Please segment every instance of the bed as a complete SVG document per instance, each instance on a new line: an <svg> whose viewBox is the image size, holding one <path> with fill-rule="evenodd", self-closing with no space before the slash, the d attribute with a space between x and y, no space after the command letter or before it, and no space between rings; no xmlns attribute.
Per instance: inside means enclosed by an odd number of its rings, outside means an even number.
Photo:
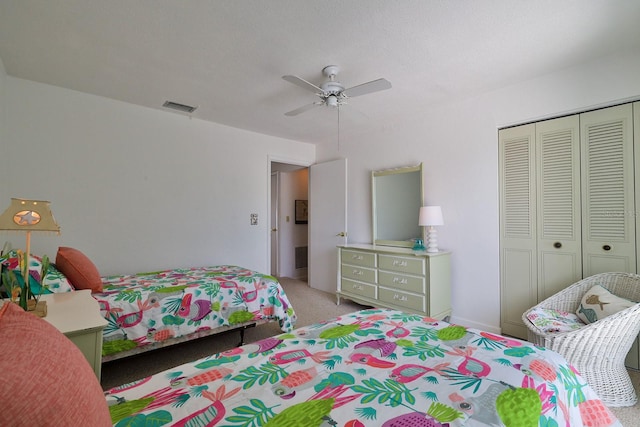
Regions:
<svg viewBox="0 0 640 427"><path fill-rule="evenodd" d="M209 335L232 329L240 329L242 344L245 328L276 320L284 332L292 330L295 322L295 313L281 286L275 277L237 266L221 265L222 266L188 268L121 276L102 277L103 291L92 294L100 306L102 316L108 321L103 333L103 362L112 360L176 343Z"/></svg>
<svg viewBox="0 0 640 427"><path fill-rule="evenodd" d="M431 427L445 426L622 426L580 375L555 352L518 340L390 309L367 309L212 355L109 390L105 394L114 426L146 425L259 426L338 426L342 427L391 426Z"/></svg>
<svg viewBox="0 0 640 427"><path fill-rule="evenodd" d="M59 247L55 262L41 281L42 259L36 255L30 256L30 288L36 292L68 292L78 289L90 289L100 308L100 312L107 324L103 331L102 361L106 362L150 350L234 329L240 331L240 344L244 343L244 329L268 322L278 322L282 332L288 332L294 327L296 318L295 312L278 280L272 276L234 265L223 265L207 267L182 268L128 275L114 275L102 277L93 263L85 254L75 248ZM10 269L22 280L19 268L19 252L14 250L0 257L3 268Z"/></svg>

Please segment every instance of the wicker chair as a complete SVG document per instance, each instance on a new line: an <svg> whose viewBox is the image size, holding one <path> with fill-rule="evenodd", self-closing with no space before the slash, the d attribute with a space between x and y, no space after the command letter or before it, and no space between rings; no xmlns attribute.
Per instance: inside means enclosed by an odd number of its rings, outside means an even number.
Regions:
<svg viewBox="0 0 640 427"><path fill-rule="evenodd" d="M558 352L566 358L569 363L577 369L606 405L613 406L633 406L637 401L637 397L625 365L625 358L640 330L640 303L571 332L555 333L545 333L534 326L527 318L528 313L537 308L543 308L575 313L579 306L583 295L593 286L599 284L615 295L636 302L640 301L640 275L627 273L602 273L584 279L568 287L543 301L523 314L522 318L528 329L528 338L530 342Z"/></svg>

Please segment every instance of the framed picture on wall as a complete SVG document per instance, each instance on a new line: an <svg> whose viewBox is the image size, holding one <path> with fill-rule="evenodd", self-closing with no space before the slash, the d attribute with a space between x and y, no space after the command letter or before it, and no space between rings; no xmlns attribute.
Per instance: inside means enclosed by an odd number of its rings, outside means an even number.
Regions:
<svg viewBox="0 0 640 427"><path fill-rule="evenodd" d="M295 224L308 224L308 200L295 200Z"/></svg>

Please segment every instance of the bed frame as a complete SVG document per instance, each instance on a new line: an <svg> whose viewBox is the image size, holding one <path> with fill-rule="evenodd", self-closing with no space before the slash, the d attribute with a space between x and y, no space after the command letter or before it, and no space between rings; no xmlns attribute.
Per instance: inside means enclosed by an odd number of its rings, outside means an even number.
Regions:
<svg viewBox="0 0 640 427"><path fill-rule="evenodd" d="M278 319L265 319L261 320L255 320L230 326L223 326L214 329L199 331L186 335L165 340L166 341L155 342L139 347L107 355L102 356L102 363L120 359L142 353L197 339L228 332L237 331L240 333L240 340L238 346L244 345L244 338L246 330L260 325L276 321Z"/></svg>

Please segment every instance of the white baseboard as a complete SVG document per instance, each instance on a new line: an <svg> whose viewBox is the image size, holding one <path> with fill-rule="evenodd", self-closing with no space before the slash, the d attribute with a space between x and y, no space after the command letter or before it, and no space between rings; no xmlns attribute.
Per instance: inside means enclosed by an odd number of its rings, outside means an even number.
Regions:
<svg viewBox="0 0 640 427"><path fill-rule="evenodd" d="M501 328L491 325L480 323L475 321L452 315L450 319L450 323L454 323L460 325L482 330L488 332L497 334L501 334Z"/></svg>

